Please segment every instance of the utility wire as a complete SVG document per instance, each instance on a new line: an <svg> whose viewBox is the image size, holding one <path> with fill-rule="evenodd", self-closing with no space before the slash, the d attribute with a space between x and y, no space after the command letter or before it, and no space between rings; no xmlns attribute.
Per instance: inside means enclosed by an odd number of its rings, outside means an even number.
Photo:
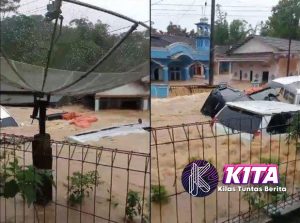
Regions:
<svg viewBox="0 0 300 223"><path fill-rule="evenodd" d="M198 11L196 10L180 9L173 9L163 8L161 9L150 9L153 11ZM250 9L248 10L242 10L242 12L270 12L270 10L255 10ZM241 10L226 10L227 13L229 11L234 12L241 12Z"/></svg>
<svg viewBox="0 0 300 223"><path fill-rule="evenodd" d="M228 8L271 8L274 6L253 5L225 5L221 5L221 7ZM205 7L205 5L199 4L177 4L169 3L167 4L157 4L157 6L184 6L188 7L190 6L201 7ZM207 7L211 7L211 5L207 5Z"/></svg>
<svg viewBox="0 0 300 223"><path fill-rule="evenodd" d="M172 13L160 13L162 14L156 13L158 14L152 14L152 16L183 16L181 15L190 16L198 16L199 18L199 14L197 13L184 14ZM227 17L249 17L258 18L258 16L267 16L267 17L271 15L268 14L264 14L256 15L258 14L253 15L249 14L233 14L227 13ZM209 13L207 16L210 17Z"/></svg>

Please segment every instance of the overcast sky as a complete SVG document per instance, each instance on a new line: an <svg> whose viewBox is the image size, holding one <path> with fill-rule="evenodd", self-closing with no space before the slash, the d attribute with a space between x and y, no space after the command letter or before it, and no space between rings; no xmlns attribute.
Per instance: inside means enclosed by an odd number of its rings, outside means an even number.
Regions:
<svg viewBox="0 0 300 223"><path fill-rule="evenodd" d="M211 0L152 0L151 4L152 8L151 15L152 17L153 27L161 30L165 30L170 21L190 30L195 28L195 24L203 16L210 18L210 6ZM243 19L254 26L262 21L265 21L271 14L272 7L277 4L279 0L216 0L216 3L221 5L222 10L228 13L227 19L231 21L234 19ZM149 21L149 14L150 4L149 0L81 0L81 1L115 11L139 21ZM98 18L104 22L109 24L111 30L115 30L131 24L112 16L103 13L99 13L93 10L88 10L85 8L72 5L73 4L63 3L63 14L65 18L65 23L68 23L71 19L83 17L95 22ZM20 11L32 14L38 13L43 14L46 12L46 6L49 0L21 0L21 6ZM204 7L206 1L208 6Z"/></svg>
<svg viewBox="0 0 300 223"><path fill-rule="evenodd" d="M150 23L150 4L149 0L80 0L83 2L104 8L122 14L135 20L145 22L149 25ZM110 25L110 30L114 30L131 25L132 23L127 22L127 21L108 14L89 9L83 7L68 3L63 2L62 10L64 18L64 23L66 24L73 19L78 18L86 18L95 23L99 19L103 22ZM21 0L21 6L18 11L25 14L46 14L46 7L49 1L50 0Z"/></svg>
<svg viewBox="0 0 300 223"><path fill-rule="evenodd" d="M210 9L211 0L207 1L203 0L152 0L152 14L151 16L153 24L152 26L160 30L165 30L170 21L181 26L190 30L195 28L194 23L198 22L200 18L204 15L210 19L210 15L211 7ZM232 21L234 19L243 19L254 26L262 21L265 21L271 14L272 6L276 5L280 1L278 0L216 0L216 4L220 4L223 11L227 12L228 16L227 17L228 21ZM206 8L201 6L205 5L205 1L208 5Z"/></svg>

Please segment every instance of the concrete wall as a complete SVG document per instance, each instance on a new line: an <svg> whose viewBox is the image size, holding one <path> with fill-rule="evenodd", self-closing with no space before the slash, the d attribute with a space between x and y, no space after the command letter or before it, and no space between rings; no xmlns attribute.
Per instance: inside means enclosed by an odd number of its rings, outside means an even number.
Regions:
<svg viewBox="0 0 300 223"><path fill-rule="evenodd" d="M169 85L167 84L156 84L152 83L151 86L151 97L164 98L168 97L169 93Z"/></svg>
<svg viewBox="0 0 300 223"><path fill-rule="evenodd" d="M269 63L257 62L232 62L232 79L236 80L240 80L240 71L242 71L242 80L246 80L250 81L250 72L252 69L253 73L253 80L257 79L257 80L261 82L262 80L262 76L263 72L269 72L269 80L271 80L275 78L286 76L287 66L287 58L280 58L280 59L273 61ZM295 58L291 59L290 66L290 74L295 75L300 75L300 70L299 68L300 60Z"/></svg>

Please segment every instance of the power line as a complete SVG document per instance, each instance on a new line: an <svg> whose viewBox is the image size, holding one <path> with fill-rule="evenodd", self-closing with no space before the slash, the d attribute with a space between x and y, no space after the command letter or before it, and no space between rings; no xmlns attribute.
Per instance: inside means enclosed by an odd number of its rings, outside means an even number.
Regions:
<svg viewBox="0 0 300 223"><path fill-rule="evenodd" d="M200 14L167 14L163 13L165 14L152 14L152 16L160 16L158 17L163 16L179 16L183 15L188 16L198 16L199 18ZM239 15L227 14L227 17L251 17L256 18L259 16L257 15ZM270 15L262 15L260 16L264 16L268 17ZM207 17L210 17L210 15L207 15Z"/></svg>
<svg viewBox="0 0 300 223"><path fill-rule="evenodd" d="M158 3L162 2L164 0L158 0L157 2L150 4L153 5L160 5Z"/></svg>
<svg viewBox="0 0 300 223"><path fill-rule="evenodd" d="M172 9L165 8L161 9L152 9L152 11L198 11L196 10L177 9ZM272 12L269 10L254 10L251 9L247 10L242 10L242 12ZM226 10L225 12L231 11L232 12L241 12L241 10Z"/></svg>
<svg viewBox="0 0 300 223"><path fill-rule="evenodd" d="M182 9L150 9L153 11L196 11L196 10Z"/></svg>
<svg viewBox="0 0 300 223"><path fill-rule="evenodd" d="M34 1L27 2L23 4L20 4L20 8L21 7L34 3L36 3L37 1L41 1L39 0L32 0Z"/></svg>
<svg viewBox="0 0 300 223"><path fill-rule="evenodd" d="M32 13L45 11L47 9L46 6L43 6L33 9L22 12L20 12L24 14L28 14Z"/></svg>
<svg viewBox="0 0 300 223"><path fill-rule="evenodd" d="M223 5L225 6L221 5L220 5L221 7L228 8L259 8L257 7L262 8L271 8L274 6L268 6L264 5L266 6L260 5ZM157 4L157 6L183 6L187 7L191 6L200 7L205 7L205 5L199 4L193 4L195 5L189 4L180 4L167 3L163 4ZM207 7L211 7L211 5L207 5Z"/></svg>
<svg viewBox="0 0 300 223"><path fill-rule="evenodd" d="M129 26L122 27L111 31L109 31L109 34L113 33L114 32L115 32L126 29L131 27L133 25L129 25ZM149 22L149 20L148 20L146 21L142 22L145 23Z"/></svg>

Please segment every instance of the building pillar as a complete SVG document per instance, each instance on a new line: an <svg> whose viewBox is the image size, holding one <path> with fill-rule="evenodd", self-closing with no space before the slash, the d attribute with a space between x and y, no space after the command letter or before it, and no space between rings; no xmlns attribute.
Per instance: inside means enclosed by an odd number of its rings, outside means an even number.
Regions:
<svg viewBox="0 0 300 223"><path fill-rule="evenodd" d="M205 67L204 70L205 79L207 80L209 77L209 67Z"/></svg>
<svg viewBox="0 0 300 223"><path fill-rule="evenodd" d="M232 75L232 62L229 62L229 75Z"/></svg>
<svg viewBox="0 0 300 223"><path fill-rule="evenodd" d="M168 66L164 66L162 69L163 73L163 81L166 83L168 83L169 79L169 75Z"/></svg>
<svg viewBox="0 0 300 223"><path fill-rule="evenodd" d="M99 98L95 98L95 112L99 111L100 105L100 99Z"/></svg>
<svg viewBox="0 0 300 223"><path fill-rule="evenodd" d="M140 108L144 111L148 110L148 106L149 102L148 104L148 98L143 98L141 102L142 106L141 107L143 108Z"/></svg>
<svg viewBox="0 0 300 223"><path fill-rule="evenodd" d="M218 61L217 64L217 75L220 75L220 61Z"/></svg>
<svg viewBox="0 0 300 223"><path fill-rule="evenodd" d="M183 71L184 76L184 80L190 80L190 71L189 67L184 67L184 73Z"/></svg>

